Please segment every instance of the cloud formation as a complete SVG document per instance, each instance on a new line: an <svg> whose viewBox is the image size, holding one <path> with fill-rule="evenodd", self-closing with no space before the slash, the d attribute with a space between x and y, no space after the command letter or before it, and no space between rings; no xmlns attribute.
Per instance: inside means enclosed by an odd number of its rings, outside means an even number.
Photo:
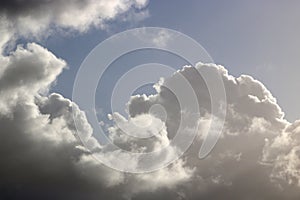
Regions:
<svg viewBox="0 0 300 200"><path fill-rule="evenodd" d="M118 151L108 151L109 146L100 146L92 136L92 130L84 114L74 103L58 94L42 95L49 88L56 77L62 71L66 64L63 60L57 58L50 52L36 44L28 44L26 48L19 46L13 54L3 58L1 77L1 128L1 156L3 160L1 173L2 197L16 199L23 195L35 199L47 196L60 199L67 198L80 199L102 197L121 199L131 198L135 199L144 198L149 199L162 198L195 199L202 198L222 199L226 198L235 199L297 199L299 192L299 161L297 154L299 142L298 132L299 122L291 124L283 119L283 114L275 99L261 83L248 76L231 77L222 66L200 63L195 67L214 72L221 71L227 93L228 108L225 127L222 136L213 152L205 160L199 160L197 155L204 136L209 128L210 118L208 90L194 67L185 67L156 86L158 93L153 96L134 96L129 103L130 119L126 119L116 112L111 119L122 121L126 131L135 134L137 130L133 123L146 123L151 119L152 125L149 130L155 137L147 141L137 140L125 135L118 126L111 126L109 130L112 140L121 147L133 151L150 151L168 144L177 128L176 123L178 115L174 114L178 106L174 95L166 89L167 84L174 84L179 74L184 75L197 91L202 113L198 121L200 125L199 136L194 145L186 152L182 158L169 166L152 173L140 174L124 174L105 167L92 158L92 153L83 147L75 137L76 133L73 117L74 112L81 122L79 131L83 131L90 145L109 159L114 159L114 154ZM153 105L158 103L165 107L168 115L165 123L160 120L160 115L147 114L148 109ZM132 157L128 165L139 166L138 157Z"/></svg>
<svg viewBox="0 0 300 200"><path fill-rule="evenodd" d="M124 18L128 17L133 21L140 18L143 19L147 15L143 8L148 4L147 0L112 0L108 1L102 0L38 0L40 1L32 0L27 1L21 0L6 0L0 2L0 28L2 40L1 45L15 37L16 38L20 36L27 37L45 37L58 30L69 31L85 32L92 27L105 29L106 23L115 19L123 14L127 14L121 17Z"/></svg>
<svg viewBox="0 0 300 200"><path fill-rule="evenodd" d="M185 128L180 130L188 139L191 129L198 125L198 134L194 143L182 157L170 165L154 172L142 174L133 174L118 172L99 163L93 156L97 155L111 162L117 162L116 158L121 152L110 145L100 145L92 135L93 131L83 111L73 102L56 93L49 94L49 89L66 66L66 62L54 55L46 49L35 43L17 46L15 51L0 56L0 148L1 165L0 176L0 199L9 199L125 199L237 199L241 200L252 199L278 199L297 200L300 194L300 148L300 121L292 123L285 120L283 112L270 92L262 83L247 75L232 77L225 68L219 65L198 63L194 68L187 66L156 84L157 94L150 96L142 95L132 96L128 104L128 118L114 112L110 117L114 123L107 128L110 139L118 146L129 151L142 153L154 151L169 145L178 130L178 124L182 119ZM2 51L6 43L16 34L24 35L29 34L39 35L52 26L64 29L70 29L83 32L93 26L104 26L106 20L110 20L134 7L139 10L145 6L146 1L95 1L91 0L77 1L31 1L2 1L0 7L1 17L0 26L1 36L0 43ZM210 96L204 80L197 71L207 71L212 78L220 73L224 83L227 96L227 113L221 138L209 156L201 161L198 157L199 149L210 127L212 117ZM196 113L188 104L182 108L173 92L168 87L180 88L182 76L188 81L195 92L201 113ZM127 157L129 169L139 168L143 163L140 156ZM159 103L166 111L166 116L158 112L147 112ZM165 159L179 151L175 147L160 157ZM78 133L89 147L85 148L77 137ZM75 15L79 20L72 20ZM77 122L75 127L74 116Z"/></svg>
<svg viewBox="0 0 300 200"><path fill-rule="evenodd" d="M165 79L160 85L155 85L159 94L148 97L139 95L132 97L127 108L132 118L148 112L152 105L161 104L166 110L168 114L166 125L170 139L176 134L179 119L178 110L174 109L179 106L173 93L167 89L169 85L176 85L180 73L191 83L196 92L201 110L199 135L198 139L182 158L186 160L186 166L195 169L194 175L188 183L181 187L184 198L191 199L261 199L296 199L299 194L299 160L297 156L297 147L298 143L297 132L300 123L291 124L284 119L284 114L269 91L265 88L263 84L249 76L243 75L237 78L230 76L224 67L212 64L204 64L200 63L195 67L186 67L169 78ZM198 153L201 145L210 127L211 119L209 94L204 81L196 70L210 70L212 76L216 76L217 72L221 72L227 96L227 114L222 134L215 148L205 160L198 160ZM168 193L172 199L172 193Z"/></svg>
<svg viewBox="0 0 300 200"><path fill-rule="evenodd" d="M25 48L20 46L10 56L2 57L1 68L1 94L0 103L1 107L0 111L1 137L1 145L0 149L2 161L1 168L1 191L0 197L6 199L16 199L25 197L39 199L49 195L48 198L61 198L65 196L70 198L81 188L85 189L86 185L84 183L88 184L92 182L109 186L116 184L122 180L122 175L114 171L106 172L107 168L102 168L89 157L87 151L79 147L79 143L74 136L75 131L71 113L78 113L77 116L82 119L81 127L84 127L86 135L90 133L91 129L85 118L83 113L70 101L57 94L52 94L48 97L39 95L46 90L61 72L66 65L64 61L55 57L52 53L36 44L28 44ZM94 178L93 172L98 171L98 178ZM56 196L63 191L62 196Z"/></svg>

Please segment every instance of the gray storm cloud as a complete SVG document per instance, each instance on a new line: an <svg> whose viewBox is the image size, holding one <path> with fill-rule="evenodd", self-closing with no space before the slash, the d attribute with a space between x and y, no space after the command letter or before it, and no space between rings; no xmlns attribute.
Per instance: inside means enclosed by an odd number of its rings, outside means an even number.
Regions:
<svg viewBox="0 0 300 200"><path fill-rule="evenodd" d="M180 105L174 94L167 87L177 85L180 77L185 77L195 91L201 113L194 113L186 106L186 119L194 119L184 122L187 127L182 134L189 134L189 127L199 124L198 135L194 143L182 157L167 167L151 173L139 174L131 174L119 172L102 165L92 157L96 154L114 162L119 151L112 149L110 145L101 146L92 134L93 131L83 111L73 102L56 93L49 94L52 85L66 66L66 62L38 44L32 43L26 45L20 45L13 51L0 57L0 153L1 157L0 174L0 199L7 199L171 199L237 199L241 200L254 199L277 199L298 200L300 195L300 148L300 121L292 123L285 120L283 112L270 92L262 83L249 76L243 75L237 78L230 75L224 67L218 65L198 63L195 67L186 67L156 84L157 94L150 96L142 95L132 96L128 104L129 117L125 117L117 113L111 114L111 120L115 123L107 128L109 136L114 143L125 149L135 152L145 152L157 150L169 144L178 129ZM106 20L112 19L122 13L129 11L131 7L142 8L146 1L98 1L87 0L83 1L1 1L0 6L1 18L0 27L1 37L0 41L1 51L15 35L41 34L52 26L72 29L82 32L93 26L103 26ZM227 112L224 128L221 137L216 146L209 156L201 161L198 157L199 149L210 127L211 119L211 105L209 93L202 77L197 73L197 69L209 71L211 76L221 73L227 96ZM148 112L152 105L160 104L165 108L167 115L166 121L158 114ZM115 122L122 123L123 128L134 135L154 135L151 139L140 140L127 135ZM141 164L138 156L128 157L128 166L135 168ZM144 129L137 129L134 122L147 123L151 120L151 126ZM77 138L77 134L81 135L89 146L88 150ZM72 20L76 14L79 20ZM76 127L73 116L77 119Z"/></svg>

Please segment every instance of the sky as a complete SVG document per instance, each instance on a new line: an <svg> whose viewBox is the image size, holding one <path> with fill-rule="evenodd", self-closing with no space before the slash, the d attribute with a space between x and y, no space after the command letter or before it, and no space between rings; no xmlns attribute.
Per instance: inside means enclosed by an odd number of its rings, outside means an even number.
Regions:
<svg viewBox="0 0 300 200"><path fill-rule="evenodd" d="M0 4L0 199L92 199L189 199L220 200L277 199L298 200L300 195L300 110L298 89L300 85L298 77L300 44L298 38L300 31L299 1L239 1L119 0L30 0L26 1L4 0ZM120 55L114 60L108 60L115 55Z"/></svg>
<svg viewBox="0 0 300 200"><path fill-rule="evenodd" d="M299 70L299 58L300 46L297 38L300 33L299 23L300 15L297 11L299 5L299 1L291 1L287 3L280 1L234 1L222 2L214 1L190 1L187 3L183 1L150 1L147 6L148 16L147 18L135 24L129 23L124 23L121 25L117 22L110 27L108 31L91 30L86 34L77 34L76 36L64 37L60 34L53 36L46 41L42 41L47 47L55 52L67 61L72 67L59 77L58 81L63 83L57 85L55 89L71 98L71 92L70 88L74 81L76 72L81 63L88 53L91 50L100 42L108 38L109 36L133 27L149 26L170 28L181 32L191 37L201 44L211 56L216 63L225 66L233 75L238 76L242 74L248 74L263 82L274 95L285 112L286 116L289 120L293 121L299 118L300 104L299 106L300 95L296 92L300 85L298 78ZM74 51L66 51L66 49L74 49Z"/></svg>

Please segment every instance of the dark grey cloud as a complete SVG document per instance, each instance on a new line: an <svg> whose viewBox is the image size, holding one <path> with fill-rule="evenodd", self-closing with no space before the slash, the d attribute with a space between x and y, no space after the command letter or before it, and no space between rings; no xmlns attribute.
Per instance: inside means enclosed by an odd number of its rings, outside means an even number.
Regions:
<svg viewBox="0 0 300 200"><path fill-rule="evenodd" d="M31 11L45 7L49 6L50 5L54 3L52 2L61 2L58 0L51 1L47 0L10 0L2 0L0 4L0 10L1 12L5 12L5 14L12 15L27 14Z"/></svg>

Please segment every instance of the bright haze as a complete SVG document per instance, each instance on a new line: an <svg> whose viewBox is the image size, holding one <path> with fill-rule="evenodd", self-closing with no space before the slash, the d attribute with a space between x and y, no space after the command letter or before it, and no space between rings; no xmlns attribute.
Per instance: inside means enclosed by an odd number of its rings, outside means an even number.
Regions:
<svg viewBox="0 0 300 200"><path fill-rule="evenodd" d="M23 199L72 199L76 200L117 199L146 199L261 200L298 200L300 196L300 122L299 85L300 20L299 1L251 1L246 2L230 1L193 1L99 0L2 0L0 4L0 94L0 199L8 200ZM205 63L201 60L193 66L165 52L147 51L133 55L124 56L114 63L97 87L102 93L95 97L99 123L112 143L133 154L125 154L110 143L103 143L93 128L84 110L72 98L73 83L82 61L95 46L110 36L128 29L148 26L173 29L188 35L204 46L215 63ZM137 64L159 62L172 65L175 71L144 88L138 88L124 103L123 111L110 112L111 84ZM205 71L211 80L220 75L227 98L222 107L226 109L226 116L218 142L207 157L199 159L199 150L209 131L214 117L219 118L212 111L211 96L205 81L199 74L201 70ZM140 173L129 173L123 171L137 171L144 167L142 154L154 152L171 145L166 153L158 157L163 161L180 154L178 149L170 144L177 134L179 123L183 126L180 132L183 141L196 129L197 134L192 145L173 162L150 172ZM181 77L188 82L194 92L199 108L197 113L189 103L183 108L173 92L168 89L169 85L183 91ZM123 170L116 170L100 162L97 157L110 163L117 164L119 158L126 159L127 163L120 166ZM169 35L158 34L154 41L166 47ZM138 135L152 137L146 138L132 137ZM146 73L139 76L146 77L150 74ZM165 113L160 112L163 106Z"/></svg>

